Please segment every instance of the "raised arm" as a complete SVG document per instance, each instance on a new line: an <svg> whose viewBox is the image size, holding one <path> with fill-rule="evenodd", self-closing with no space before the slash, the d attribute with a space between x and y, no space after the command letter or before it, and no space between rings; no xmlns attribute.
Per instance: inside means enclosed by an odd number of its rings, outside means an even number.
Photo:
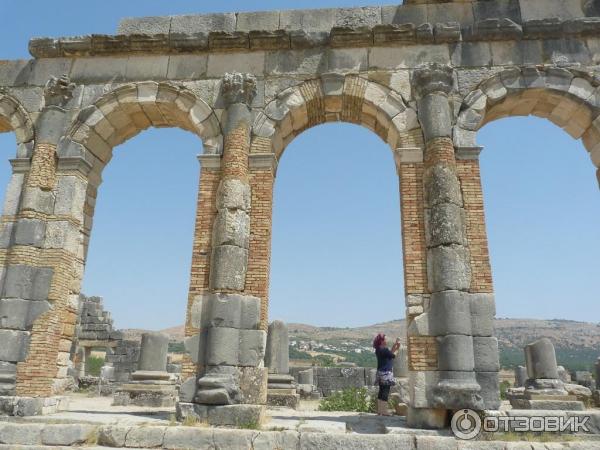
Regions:
<svg viewBox="0 0 600 450"><path fill-rule="evenodd" d="M401 338L397 338L394 344L391 349L391 352L395 354L393 355L396 355L399 349L401 344L400 339Z"/></svg>

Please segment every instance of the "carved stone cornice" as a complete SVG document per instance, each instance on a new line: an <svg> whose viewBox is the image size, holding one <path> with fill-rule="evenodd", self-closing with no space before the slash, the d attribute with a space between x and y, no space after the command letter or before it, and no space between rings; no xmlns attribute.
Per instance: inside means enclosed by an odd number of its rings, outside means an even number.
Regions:
<svg viewBox="0 0 600 450"><path fill-rule="evenodd" d="M221 90L223 97L227 104L243 103L247 105L250 105L257 93L257 83L256 79L253 75L234 72L232 73L226 73L223 79Z"/></svg>
<svg viewBox="0 0 600 450"><path fill-rule="evenodd" d="M414 71L412 83L416 98L422 98L430 94L435 93L449 94L454 88L454 82L453 69L449 66L436 63L429 63L419 67Z"/></svg>

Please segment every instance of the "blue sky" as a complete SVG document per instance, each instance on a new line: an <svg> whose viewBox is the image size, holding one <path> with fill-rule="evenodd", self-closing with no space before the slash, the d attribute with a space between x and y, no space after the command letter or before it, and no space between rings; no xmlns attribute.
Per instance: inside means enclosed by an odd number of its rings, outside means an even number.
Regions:
<svg viewBox="0 0 600 450"><path fill-rule="evenodd" d="M374 133L354 125L328 124L306 131L289 145L280 163L275 190L271 292L271 319L339 326L363 325L404 317L398 182L390 150ZM485 147L481 159L488 228L499 317L560 318L598 322L598 256L600 252L600 198L593 166L581 143L547 121L535 118L508 118L488 125L479 132L479 142ZM201 142L194 135L177 129L148 130L115 149L100 190L84 284L84 293L103 296L119 327L165 328L182 323L186 304L198 171L197 154L201 152ZM287 7L276 1L256 3L236 1L205 2L191 1L154 2L130 0L126 2L92 2L70 1L36 2L34 14L30 2L3 0L3 14L11 19L0 30L0 59L27 58L27 42L30 37L114 32L120 17L168 14L273 9ZM14 156L15 144L12 134L1 134L0 145L5 162L0 161L0 191L7 183L10 171L7 159ZM296 1L288 6L298 8L357 5L351 1Z"/></svg>

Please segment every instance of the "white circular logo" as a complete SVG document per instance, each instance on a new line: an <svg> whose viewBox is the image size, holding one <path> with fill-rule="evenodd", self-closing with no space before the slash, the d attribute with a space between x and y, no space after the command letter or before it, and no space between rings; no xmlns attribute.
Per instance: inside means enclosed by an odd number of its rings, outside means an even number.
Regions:
<svg viewBox="0 0 600 450"><path fill-rule="evenodd" d="M456 412L453 416L451 422L451 429L456 437L463 440L471 440L478 436L482 427L482 421L479 415L475 411L468 409L464 409Z"/></svg>

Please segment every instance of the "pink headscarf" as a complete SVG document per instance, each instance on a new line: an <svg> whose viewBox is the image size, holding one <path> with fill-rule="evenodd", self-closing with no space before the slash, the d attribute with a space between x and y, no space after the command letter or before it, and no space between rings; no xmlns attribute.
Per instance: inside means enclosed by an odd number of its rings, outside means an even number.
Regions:
<svg viewBox="0 0 600 450"><path fill-rule="evenodd" d="M373 343L373 348L377 349L378 348L382 345L385 340L385 335L382 333L380 333L374 338Z"/></svg>

